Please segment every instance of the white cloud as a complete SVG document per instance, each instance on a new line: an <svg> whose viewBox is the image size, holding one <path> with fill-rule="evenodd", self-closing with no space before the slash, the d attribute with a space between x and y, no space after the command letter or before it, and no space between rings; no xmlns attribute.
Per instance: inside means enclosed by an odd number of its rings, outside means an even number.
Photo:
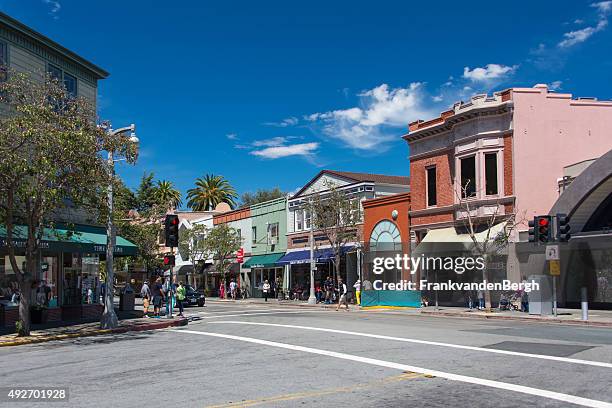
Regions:
<svg viewBox="0 0 612 408"><path fill-rule="evenodd" d="M268 147L263 149L251 151L250 154L267 159L274 159L292 156L311 156L318 148L320 143L314 142L308 143Z"/></svg>
<svg viewBox="0 0 612 408"><path fill-rule="evenodd" d="M238 135L235 133L228 133L230 134L226 134L226 138L229 140L236 140L238 139Z"/></svg>
<svg viewBox="0 0 612 408"><path fill-rule="evenodd" d="M552 81L554 82L550 83L549 88L551 90L560 90L562 86L562 81L558 80L556 81Z"/></svg>
<svg viewBox="0 0 612 408"><path fill-rule="evenodd" d="M49 14L53 16L54 19L58 19L60 17L57 15L61 8L61 4L57 1L51 0L43 0L44 3L50 6L50 9Z"/></svg>
<svg viewBox="0 0 612 408"><path fill-rule="evenodd" d="M267 139L258 140L253 142L252 145L254 147L270 147L279 146L284 144L287 142L289 138L280 136L279 137L275 137Z"/></svg>
<svg viewBox="0 0 612 408"><path fill-rule="evenodd" d="M469 67L464 67L463 77L473 82L489 82L489 81L501 79L514 73L518 67L517 65L509 66L502 65L498 64L488 64L484 67L477 67L471 70Z"/></svg>
<svg viewBox="0 0 612 408"><path fill-rule="evenodd" d="M364 91L359 94L359 106L350 108L306 115L304 118L309 121L327 137L340 140L351 148L363 150L370 150L374 148L384 150L388 141L398 139L398 130L393 128L406 127L409 122L422 117L428 117L434 114L425 104L431 99L425 96L422 83L415 82L404 88L391 88L386 84L382 84L372 89Z"/></svg>
<svg viewBox="0 0 612 408"><path fill-rule="evenodd" d="M435 95L437 96L433 96L432 99L435 102L440 102L444 100L443 95Z"/></svg>
<svg viewBox="0 0 612 408"><path fill-rule="evenodd" d="M557 44L558 47L563 48L568 48L585 41L595 34L605 29L608 24L608 16L612 10L612 1L603 1L591 4L591 7L597 9L598 15L598 19L596 24L592 26L589 26L579 30L570 31L563 34L564 39Z"/></svg>
<svg viewBox="0 0 612 408"><path fill-rule="evenodd" d="M299 123L299 119L293 116L292 117L286 118L279 122L265 122L264 125L278 127L283 127L294 126L298 124Z"/></svg>

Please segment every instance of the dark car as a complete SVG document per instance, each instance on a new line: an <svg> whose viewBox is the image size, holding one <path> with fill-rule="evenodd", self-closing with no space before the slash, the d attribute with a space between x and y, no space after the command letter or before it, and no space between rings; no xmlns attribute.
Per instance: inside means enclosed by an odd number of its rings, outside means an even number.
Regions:
<svg viewBox="0 0 612 408"><path fill-rule="evenodd" d="M184 306L197 305L201 307L205 305L205 295L201 292L198 291L191 286L186 284L186 296L184 302Z"/></svg>

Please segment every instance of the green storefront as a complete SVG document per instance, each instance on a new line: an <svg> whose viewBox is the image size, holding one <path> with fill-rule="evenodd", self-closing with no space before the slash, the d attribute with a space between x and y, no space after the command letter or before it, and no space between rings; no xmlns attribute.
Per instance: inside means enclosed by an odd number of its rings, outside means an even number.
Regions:
<svg viewBox="0 0 612 408"><path fill-rule="evenodd" d="M284 266L275 263L286 253L287 245L287 199L283 197L250 206L252 225L251 237L252 243L251 258L242 265L243 276L248 279L247 286L251 288L251 297L262 297L261 287L266 279L271 283L278 281L282 289L286 281Z"/></svg>
<svg viewBox="0 0 612 408"><path fill-rule="evenodd" d="M106 234L104 228L85 225L78 225L70 228L59 226L54 229L45 228L40 245L39 269L35 287L31 288L33 303L45 306L47 320L74 320L82 318L94 318L102 312L101 300L102 284L100 273L100 261L105 260L106 246ZM2 307L4 324L8 326L15 317L14 304L11 299L17 287L16 275L9 260L5 226L0 226L0 303ZM17 250L16 255L18 265L22 268L25 263L26 226L15 226L13 242ZM115 257L132 256L137 254L137 247L132 243L119 236L116 236Z"/></svg>

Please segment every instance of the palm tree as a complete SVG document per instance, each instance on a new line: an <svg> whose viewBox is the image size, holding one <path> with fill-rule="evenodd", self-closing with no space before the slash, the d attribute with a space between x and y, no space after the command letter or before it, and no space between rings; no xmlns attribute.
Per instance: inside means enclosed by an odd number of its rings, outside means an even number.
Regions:
<svg viewBox="0 0 612 408"><path fill-rule="evenodd" d="M219 175L211 175L207 174L204 178L200 178L196 179L196 187L187 191L188 205L193 211L200 211L213 210L218 204L223 202L228 204L231 208L235 208L235 199L238 197L236 191L224 177Z"/></svg>
<svg viewBox="0 0 612 408"><path fill-rule="evenodd" d="M168 208L175 208L179 207L182 203L181 196L180 192L174 188L174 184L172 182L165 180L158 181L155 190L155 196L156 200L159 204Z"/></svg>

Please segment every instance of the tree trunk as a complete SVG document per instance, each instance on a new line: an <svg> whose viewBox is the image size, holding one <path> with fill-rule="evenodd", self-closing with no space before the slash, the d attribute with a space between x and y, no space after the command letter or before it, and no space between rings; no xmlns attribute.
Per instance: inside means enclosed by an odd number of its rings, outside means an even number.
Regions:
<svg viewBox="0 0 612 408"><path fill-rule="evenodd" d="M24 278L20 283L19 320L18 336L29 336L31 328L31 319L30 312L32 285L32 280Z"/></svg>
<svg viewBox="0 0 612 408"><path fill-rule="evenodd" d="M489 289L485 288L484 292L485 300L485 311L487 312L491 312L492 307L491 300L491 293ZM485 267L483 271L483 282L489 283L489 275L488 262L489 258L486 253L483 255Z"/></svg>

